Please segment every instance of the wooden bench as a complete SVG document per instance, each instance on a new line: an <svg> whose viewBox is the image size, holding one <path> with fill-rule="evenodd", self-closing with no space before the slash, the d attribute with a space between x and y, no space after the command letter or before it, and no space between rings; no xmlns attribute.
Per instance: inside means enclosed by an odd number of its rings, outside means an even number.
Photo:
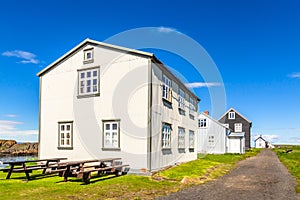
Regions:
<svg viewBox="0 0 300 200"><path fill-rule="evenodd" d="M8 179L12 176L11 175L13 172L18 173L25 173L27 180L31 180L30 179L29 173L32 173L33 170L43 170L42 174L45 174L46 171L49 167L51 163L58 163L62 160L68 159L66 158L51 158L49 159L30 160L22 161L4 162L2 163L5 164L9 164L10 166L10 168L1 169L0 171L7 172L8 172L6 179ZM38 164L26 166L28 163L36 163ZM43 162L45 162L45 164L40 164ZM20 167L15 167L18 166Z"/></svg>
<svg viewBox="0 0 300 200"><path fill-rule="evenodd" d="M73 177L82 178L85 183L89 183L91 177L91 173L94 172L98 172L98 176L102 173L111 172L115 174L117 177L121 172L123 175L123 167L126 167L130 165L122 165L120 160L122 159L120 158L107 158L103 159L91 160L76 161L72 161L64 163L60 163L57 165L65 167L59 170L59 166L56 170L53 170L53 173L59 173L59 176L64 177L64 181L66 182L68 178L69 177Z"/></svg>
<svg viewBox="0 0 300 200"><path fill-rule="evenodd" d="M114 166L110 166L99 168L96 167L92 169L89 169L92 167L87 166L88 170L85 170L76 172L77 176L77 178L83 178L83 180L87 185L90 181L92 171L93 172L98 172L98 175L100 175L100 173L107 172L111 172L118 176L123 174L122 171L123 171L122 169L123 167L127 167L130 165L116 165Z"/></svg>

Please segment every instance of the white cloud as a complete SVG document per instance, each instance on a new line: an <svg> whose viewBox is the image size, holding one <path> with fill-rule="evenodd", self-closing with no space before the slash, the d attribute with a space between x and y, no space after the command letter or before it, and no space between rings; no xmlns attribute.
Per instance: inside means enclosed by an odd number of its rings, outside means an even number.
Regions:
<svg viewBox="0 0 300 200"><path fill-rule="evenodd" d="M159 27L157 28L158 32L164 33L177 32L178 32L176 29L167 27Z"/></svg>
<svg viewBox="0 0 300 200"><path fill-rule="evenodd" d="M37 59L35 58L38 57L34 54L33 53L20 50L16 50L12 51L7 51L2 53L2 56L11 57L15 57L23 59L18 63L26 64L30 63L34 64L38 64L41 62Z"/></svg>
<svg viewBox="0 0 300 200"><path fill-rule="evenodd" d="M7 114L3 116L10 118L14 118L18 116L14 114Z"/></svg>
<svg viewBox="0 0 300 200"><path fill-rule="evenodd" d="M23 124L22 122L6 120L0 120L0 138L3 139L14 139L18 141L35 141L38 134L38 130L21 130L17 128L18 125Z"/></svg>
<svg viewBox="0 0 300 200"><path fill-rule="evenodd" d="M0 135L2 132L16 130L16 127L15 126L23 123L21 122L14 121L4 120L0 120Z"/></svg>
<svg viewBox="0 0 300 200"><path fill-rule="evenodd" d="M279 135L264 135L262 136L266 141L270 142L273 142L279 139Z"/></svg>
<svg viewBox="0 0 300 200"><path fill-rule="evenodd" d="M288 77L293 78L300 79L300 72L294 72L296 73L289 74Z"/></svg>
<svg viewBox="0 0 300 200"><path fill-rule="evenodd" d="M221 83L213 82L207 82L209 83L205 82L194 82L192 83L186 83L185 85L189 88L196 88L211 87L219 86L223 85Z"/></svg>

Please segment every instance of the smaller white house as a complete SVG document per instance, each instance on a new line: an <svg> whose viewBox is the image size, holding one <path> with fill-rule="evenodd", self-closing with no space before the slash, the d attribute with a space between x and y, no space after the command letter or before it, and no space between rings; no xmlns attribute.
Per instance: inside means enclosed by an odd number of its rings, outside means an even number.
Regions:
<svg viewBox="0 0 300 200"><path fill-rule="evenodd" d="M237 153L243 154L245 151L245 138L244 133L234 133L230 131L230 129L216 120L209 116L209 114L207 111L199 114L198 119L198 153L211 154Z"/></svg>
<svg viewBox="0 0 300 200"><path fill-rule="evenodd" d="M255 140L255 148L267 148L268 144L268 142L264 139L263 139L261 135L256 139Z"/></svg>

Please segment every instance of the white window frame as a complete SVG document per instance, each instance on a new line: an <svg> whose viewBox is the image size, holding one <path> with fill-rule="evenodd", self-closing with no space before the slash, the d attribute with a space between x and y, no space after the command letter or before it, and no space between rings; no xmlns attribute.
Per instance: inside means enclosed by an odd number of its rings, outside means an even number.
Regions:
<svg viewBox="0 0 300 200"><path fill-rule="evenodd" d="M171 147L171 125L166 123L163 123L162 126L162 148L165 149L170 149Z"/></svg>
<svg viewBox="0 0 300 200"><path fill-rule="evenodd" d="M234 126L234 132L242 132L242 123L235 123Z"/></svg>
<svg viewBox="0 0 300 200"><path fill-rule="evenodd" d="M200 118L198 122L198 127L201 128L207 128L208 126L207 122L209 121L205 118Z"/></svg>
<svg viewBox="0 0 300 200"><path fill-rule="evenodd" d="M61 149L72 149L73 147L73 122L71 121L67 122L58 122L58 148Z"/></svg>
<svg viewBox="0 0 300 200"><path fill-rule="evenodd" d="M178 105L179 109L180 109L184 110L185 108L185 94L183 90L179 89L178 101Z"/></svg>
<svg viewBox="0 0 300 200"><path fill-rule="evenodd" d="M165 75L163 73L162 80L163 80L162 87L162 98L167 101L171 103L172 101L172 83L170 79Z"/></svg>
<svg viewBox="0 0 300 200"><path fill-rule="evenodd" d="M232 111L228 113L228 119L235 119L235 113L236 112Z"/></svg>
<svg viewBox="0 0 300 200"><path fill-rule="evenodd" d="M189 149L194 149L195 147L195 132L193 130L189 130Z"/></svg>
<svg viewBox="0 0 300 200"><path fill-rule="evenodd" d="M208 138L208 145L212 147L213 146L215 145L215 136L211 135L209 135Z"/></svg>
<svg viewBox="0 0 300 200"><path fill-rule="evenodd" d="M119 150L120 148L120 120L104 120L102 121L103 127L103 149L113 150L114 149Z"/></svg>
<svg viewBox="0 0 300 200"><path fill-rule="evenodd" d="M94 67L92 68L86 69L82 69L78 70L78 96L86 96L93 95L91 96L99 95L100 93L100 88L99 90L100 82L100 78L99 71L100 73L99 67Z"/></svg>
<svg viewBox="0 0 300 200"><path fill-rule="evenodd" d="M184 149L185 147L185 129L181 127L178 127L178 148L180 149Z"/></svg>
<svg viewBox="0 0 300 200"><path fill-rule="evenodd" d="M84 63L89 63L93 62L94 58L94 49L92 48L93 49L89 49L83 50L84 54Z"/></svg>
<svg viewBox="0 0 300 200"><path fill-rule="evenodd" d="M195 102L193 98L191 96L190 98L189 107L189 111L190 115L194 116L196 110L195 107Z"/></svg>

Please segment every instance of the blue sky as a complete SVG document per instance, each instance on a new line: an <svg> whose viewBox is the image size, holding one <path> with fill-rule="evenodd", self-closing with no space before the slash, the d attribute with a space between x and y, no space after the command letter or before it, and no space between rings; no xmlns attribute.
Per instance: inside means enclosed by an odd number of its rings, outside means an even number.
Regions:
<svg viewBox="0 0 300 200"><path fill-rule="evenodd" d="M216 64L222 76L226 91L227 103L226 108L233 107L253 122L252 132L254 136L260 134L275 143L295 143L300 144L300 58L300 2L295 0L269 0L231 0L225 1L219 0L201 1L155 1L148 2L138 1L56 1L16 1L12 0L0 2L0 23L1 27L0 48L0 125L0 138L7 139L15 139L19 141L37 141L38 115L38 79L35 74L86 38L102 41L118 33L131 29L143 27L161 27L171 31L175 30L187 35L195 40L204 47ZM204 82L200 77L195 78L189 67L182 67L190 64L166 52L153 50L162 61L184 75L189 82ZM210 98L207 87L199 87L193 89L201 99L200 111L211 110Z"/></svg>

